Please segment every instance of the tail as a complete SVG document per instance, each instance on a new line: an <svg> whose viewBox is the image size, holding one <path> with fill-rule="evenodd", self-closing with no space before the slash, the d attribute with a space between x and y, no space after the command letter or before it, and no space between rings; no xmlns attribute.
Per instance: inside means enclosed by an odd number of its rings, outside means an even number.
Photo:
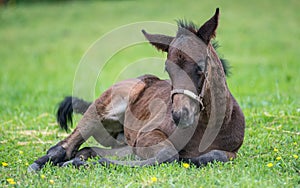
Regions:
<svg viewBox="0 0 300 188"><path fill-rule="evenodd" d="M85 112L91 104L91 102L88 102L78 98L70 96L67 96L59 105L56 116L57 116L57 121L61 128L68 132L69 128L68 125L69 123L72 127L73 122L72 119L73 112L76 113L84 114Z"/></svg>

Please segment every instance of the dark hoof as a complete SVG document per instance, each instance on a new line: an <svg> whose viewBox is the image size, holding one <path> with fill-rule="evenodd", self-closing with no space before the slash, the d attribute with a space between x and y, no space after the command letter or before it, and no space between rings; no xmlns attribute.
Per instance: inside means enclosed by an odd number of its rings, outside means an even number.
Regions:
<svg viewBox="0 0 300 188"><path fill-rule="evenodd" d="M198 167L203 167L207 165L208 163L221 162L228 162L228 159L225 152L223 151L217 150L213 150L209 152L198 157L196 163L194 164Z"/></svg>
<svg viewBox="0 0 300 188"><path fill-rule="evenodd" d="M35 172L40 170L41 168L41 166L39 164L35 163L34 163L30 165L27 170L29 173Z"/></svg>
<svg viewBox="0 0 300 188"><path fill-rule="evenodd" d="M50 156L46 155L42 157L37 160L32 164L29 166L27 170L29 171L27 172L32 172L39 171L42 167L43 169L43 166L49 161L49 157Z"/></svg>

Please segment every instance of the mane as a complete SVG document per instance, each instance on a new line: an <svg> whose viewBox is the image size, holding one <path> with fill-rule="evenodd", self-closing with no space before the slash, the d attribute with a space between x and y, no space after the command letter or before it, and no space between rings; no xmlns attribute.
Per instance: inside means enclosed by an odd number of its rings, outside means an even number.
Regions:
<svg viewBox="0 0 300 188"><path fill-rule="evenodd" d="M219 57L223 67L225 75L228 76L231 74L231 70L230 72L231 67L227 59L226 59L221 55L219 54L218 49L220 46L218 42L219 41L213 40L212 39L212 43L211 41L213 47L216 51L218 55L218 57Z"/></svg>
<svg viewBox="0 0 300 188"><path fill-rule="evenodd" d="M197 32L198 28L194 22L183 19L178 19L180 20L176 20L177 24L178 27L181 28L187 29L189 31L195 34L197 34Z"/></svg>
<svg viewBox="0 0 300 188"><path fill-rule="evenodd" d="M180 20L176 20L178 28L183 28L197 35L198 28L199 28L194 22L183 19L178 19ZM221 61L224 71L225 75L228 76L231 74L230 69L231 67L229 63L226 58L221 57L217 49L220 47L220 46L218 42L219 41L213 40L212 39L211 43L214 49L216 50L219 57Z"/></svg>

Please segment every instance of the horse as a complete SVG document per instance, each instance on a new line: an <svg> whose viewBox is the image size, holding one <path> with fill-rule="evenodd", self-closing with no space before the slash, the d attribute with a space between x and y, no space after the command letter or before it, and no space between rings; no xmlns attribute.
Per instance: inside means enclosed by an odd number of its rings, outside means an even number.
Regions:
<svg viewBox="0 0 300 188"><path fill-rule="evenodd" d="M183 21L178 21L178 30L175 37L158 34L150 34L142 30L145 37L150 43L159 50L168 54L165 63L165 69L171 80L162 80L153 75L144 75L138 78L121 81L113 85L91 103L74 97L67 97L60 105L57 115L58 121L62 128L68 130L68 121L72 121L72 112L84 114L71 134L48 150L46 154L35 161L29 166L28 171L38 171L48 162L61 166L73 165L78 167L87 164L86 159L97 156L101 158L96 162L102 165L127 165L133 167L139 167L179 161L189 162L199 167L215 161L227 162L237 157L237 153L244 140L245 120L244 115L239 105L229 90L226 80L226 67L217 54L212 42L216 35L216 30L219 23L219 8L217 8L214 15L199 28L191 22ZM79 150L80 146L91 136L103 146L112 148L86 147ZM106 157L112 155L123 156L133 154L138 158L133 161L127 161L113 160Z"/></svg>

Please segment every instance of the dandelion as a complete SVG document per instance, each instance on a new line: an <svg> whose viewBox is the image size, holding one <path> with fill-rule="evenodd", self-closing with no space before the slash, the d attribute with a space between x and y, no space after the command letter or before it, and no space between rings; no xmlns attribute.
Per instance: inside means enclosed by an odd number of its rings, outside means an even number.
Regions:
<svg viewBox="0 0 300 188"><path fill-rule="evenodd" d="M279 160L278 161L282 159L283 158L279 156L275 158L277 159L275 160Z"/></svg>
<svg viewBox="0 0 300 188"><path fill-rule="evenodd" d="M151 181L153 182L157 182L157 178L155 177L151 177Z"/></svg>
<svg viewBox="0 0 300 188"><path fill-rule="evenodd" d="M299 157L299 156L295 154L292 156L296 159L300 158Z"/></svg>
<svg viewBox="0 0 300 188"><path fill-rule="evenodd" d="M275 147L273 151L276 152L280 151L276 148Z"/></svg>
<svg viewBox="0 0 300 188"><path fill-rule="evenodd" d="M52 180L49 180L49 183L53 185L54 184L54 180L50 179Z"/></svg>
<svg viewBox="0 0 300 188"><path fill-rule="evenodd" d="M40 177L42 178L40 179L45 179L46 177L46 176L42 174Z"/></svg>
<svg viewBox="0 0 300 188"><path fill-rule="evenodd" d="M30 164L27 162L24 164L27 166Z"/></svg>
<svg viewBox="0 0 300 188"><path fill-rule="evenodd" d="M5 167L9 166L8 165L8 163L4 162L2 162L2 166Z"/></svg>
<svg viewBox="0 0 300 188"><path fill-rule="evenodd" d="M189 168L191 166L187 163L183 163L182 166L185 168Z"/></svg>
<svg viewBox="0 0 300 188"><path fill-rule="evenodd" d="M20 150L19 153L21 156L24 152Z"/></svg>
<svg viewBox="0 0 300 188"><path fill-rule="evenodd" d="M16 183L13 178L8 178L7 181L9 184L16 184Z"/></svg>
<svg viewBox="0 0 300 188"><path fill-rule="evenodd" d="M273 167L273 163L268 163L267 166L268 167L270 168Z"/></svg>
<svg viewBox="0 0 300 188"><path fill-rule="evenodd" d="M8 183L11 184L13 185L17 183L15 181L11 181L11 182Z"/></svg>

